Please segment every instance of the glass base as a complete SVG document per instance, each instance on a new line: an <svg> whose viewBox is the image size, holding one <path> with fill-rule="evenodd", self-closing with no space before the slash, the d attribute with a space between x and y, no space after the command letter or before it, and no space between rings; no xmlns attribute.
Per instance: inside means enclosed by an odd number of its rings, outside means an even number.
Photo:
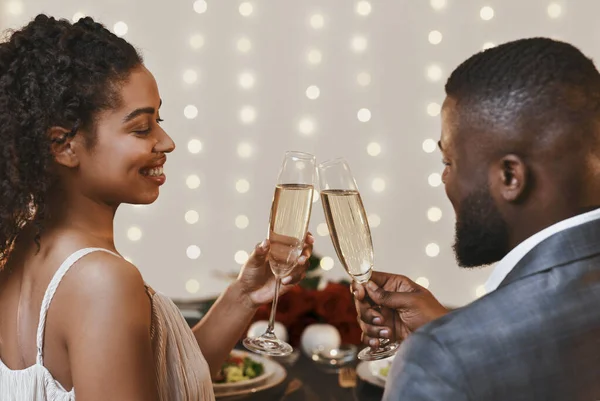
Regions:
<svg viewBox="0 0 600 401"><path fill-rule="evenodd" d="M243 345L249 350L261 354L271 356L287 356L292 354L293 350L292 346L278 339L277 338L274 333L267 332L259 337L253 338L245 338L243 341Z"/></svg>
<svg viewBox="0 0 600 401"><path fill-rule="evenodd" d="M388 339L388 342L380 345L380 348L374 349L367 347L361 350L358 355L358 359L366 361L372 361L384 359L393 356L397 351L399 347L399 343L395 342L390 342Z"/></svg>

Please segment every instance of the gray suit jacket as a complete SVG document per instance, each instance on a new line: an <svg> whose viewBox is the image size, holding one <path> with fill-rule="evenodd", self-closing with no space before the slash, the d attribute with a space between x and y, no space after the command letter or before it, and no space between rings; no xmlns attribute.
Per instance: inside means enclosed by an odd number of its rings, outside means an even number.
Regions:
<svg viewBox="0 0 600 401"><path fill-rule="evenodd" d="M494 292L423 327L411 335L401 347L390 372L384 397L385 401L453 401L496 400L593 401L600 400L600 221L596 220L555 234L538 245L522 259Z"/></svg>

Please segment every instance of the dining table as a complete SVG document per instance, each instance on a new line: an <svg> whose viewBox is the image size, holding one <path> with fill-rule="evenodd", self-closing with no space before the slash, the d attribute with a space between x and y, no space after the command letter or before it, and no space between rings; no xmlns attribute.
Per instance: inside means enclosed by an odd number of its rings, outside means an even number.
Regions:
<svg viewBox="0 0 600 401"><path fill-rule="evenodd" d="M378 401L382 399L383 393L383 383L373 384L362 379L359 375L350 375L350 380L340 381L341 367L322 366L311 359L300 350L296 350L292 356L285 358L271 358L284 367L287 373L286 378L279 384L271 388L254 393L230 397L217 397L217 400L228 401L238 400L243 401L368 401ZM355 360L344 366L346 370L354 373L359 361ZM237 349L244 350L239 345ZM340 383L344 381L344 387Z"/></svg>
<svg viewBox="0 0 600 401"><path fill-rule="evenodd" d="M337 367L325 366L315 362L297 346L289 357L270 357L271 360L281 365L286 371L285 379L280 383L268 389L247 394L230 397L221 397L217 395L217 401L339 401L378 401L382 400L384 383L371 375L363 380L360 374L356 374L357 368L361 362L356 357L345 365ZM176 303L183 313L186 320L190 327L194 327L210 307L211 303L204 301L180 301ZM341 383L341 367L352 373L354 380L346 380L342 387ZM235 348L240 351L248 352L240 341Z"/></svg>

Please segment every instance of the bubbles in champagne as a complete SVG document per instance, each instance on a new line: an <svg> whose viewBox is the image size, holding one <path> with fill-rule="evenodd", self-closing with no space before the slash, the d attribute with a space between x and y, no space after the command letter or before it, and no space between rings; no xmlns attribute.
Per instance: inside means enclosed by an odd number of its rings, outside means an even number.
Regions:
<svg viewBox="0 0 600 401"><path fill-rule="evenodd" d="M373 264L373 249L371 235L366 214L359 192L346 190L326 190L321 192L323 205L327 222L335 250L346 271L358 282L365 282L369 280Z"/></svg>
<svg viewBox="0 0 600 401"><path fill-rule="evenodd" d="M293 269L301 255L312 208L313 186L307 185L285 184L276 187L271 213L269 238L271 245L269 260L273 273L279 276L285 276Z"/></svg>

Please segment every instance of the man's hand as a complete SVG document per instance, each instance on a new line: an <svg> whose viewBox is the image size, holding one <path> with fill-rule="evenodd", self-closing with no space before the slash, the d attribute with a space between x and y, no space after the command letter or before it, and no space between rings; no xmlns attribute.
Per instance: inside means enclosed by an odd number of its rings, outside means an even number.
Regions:
<svg viewBox="0 0 600 401"><path fill-rule="evenodd" d="M441 305L437 300L428 290L414 282L405 276L379 272L373 272L370 280L365 286L353 283L352 287L355 298L355 303L359 316L359 323L363 332L363 342L374 348L379 347L379 338L384 338L401 341L418 328L448 313L448 309ZM395 319L396 338L392 338L392 323Z"/></svg>

